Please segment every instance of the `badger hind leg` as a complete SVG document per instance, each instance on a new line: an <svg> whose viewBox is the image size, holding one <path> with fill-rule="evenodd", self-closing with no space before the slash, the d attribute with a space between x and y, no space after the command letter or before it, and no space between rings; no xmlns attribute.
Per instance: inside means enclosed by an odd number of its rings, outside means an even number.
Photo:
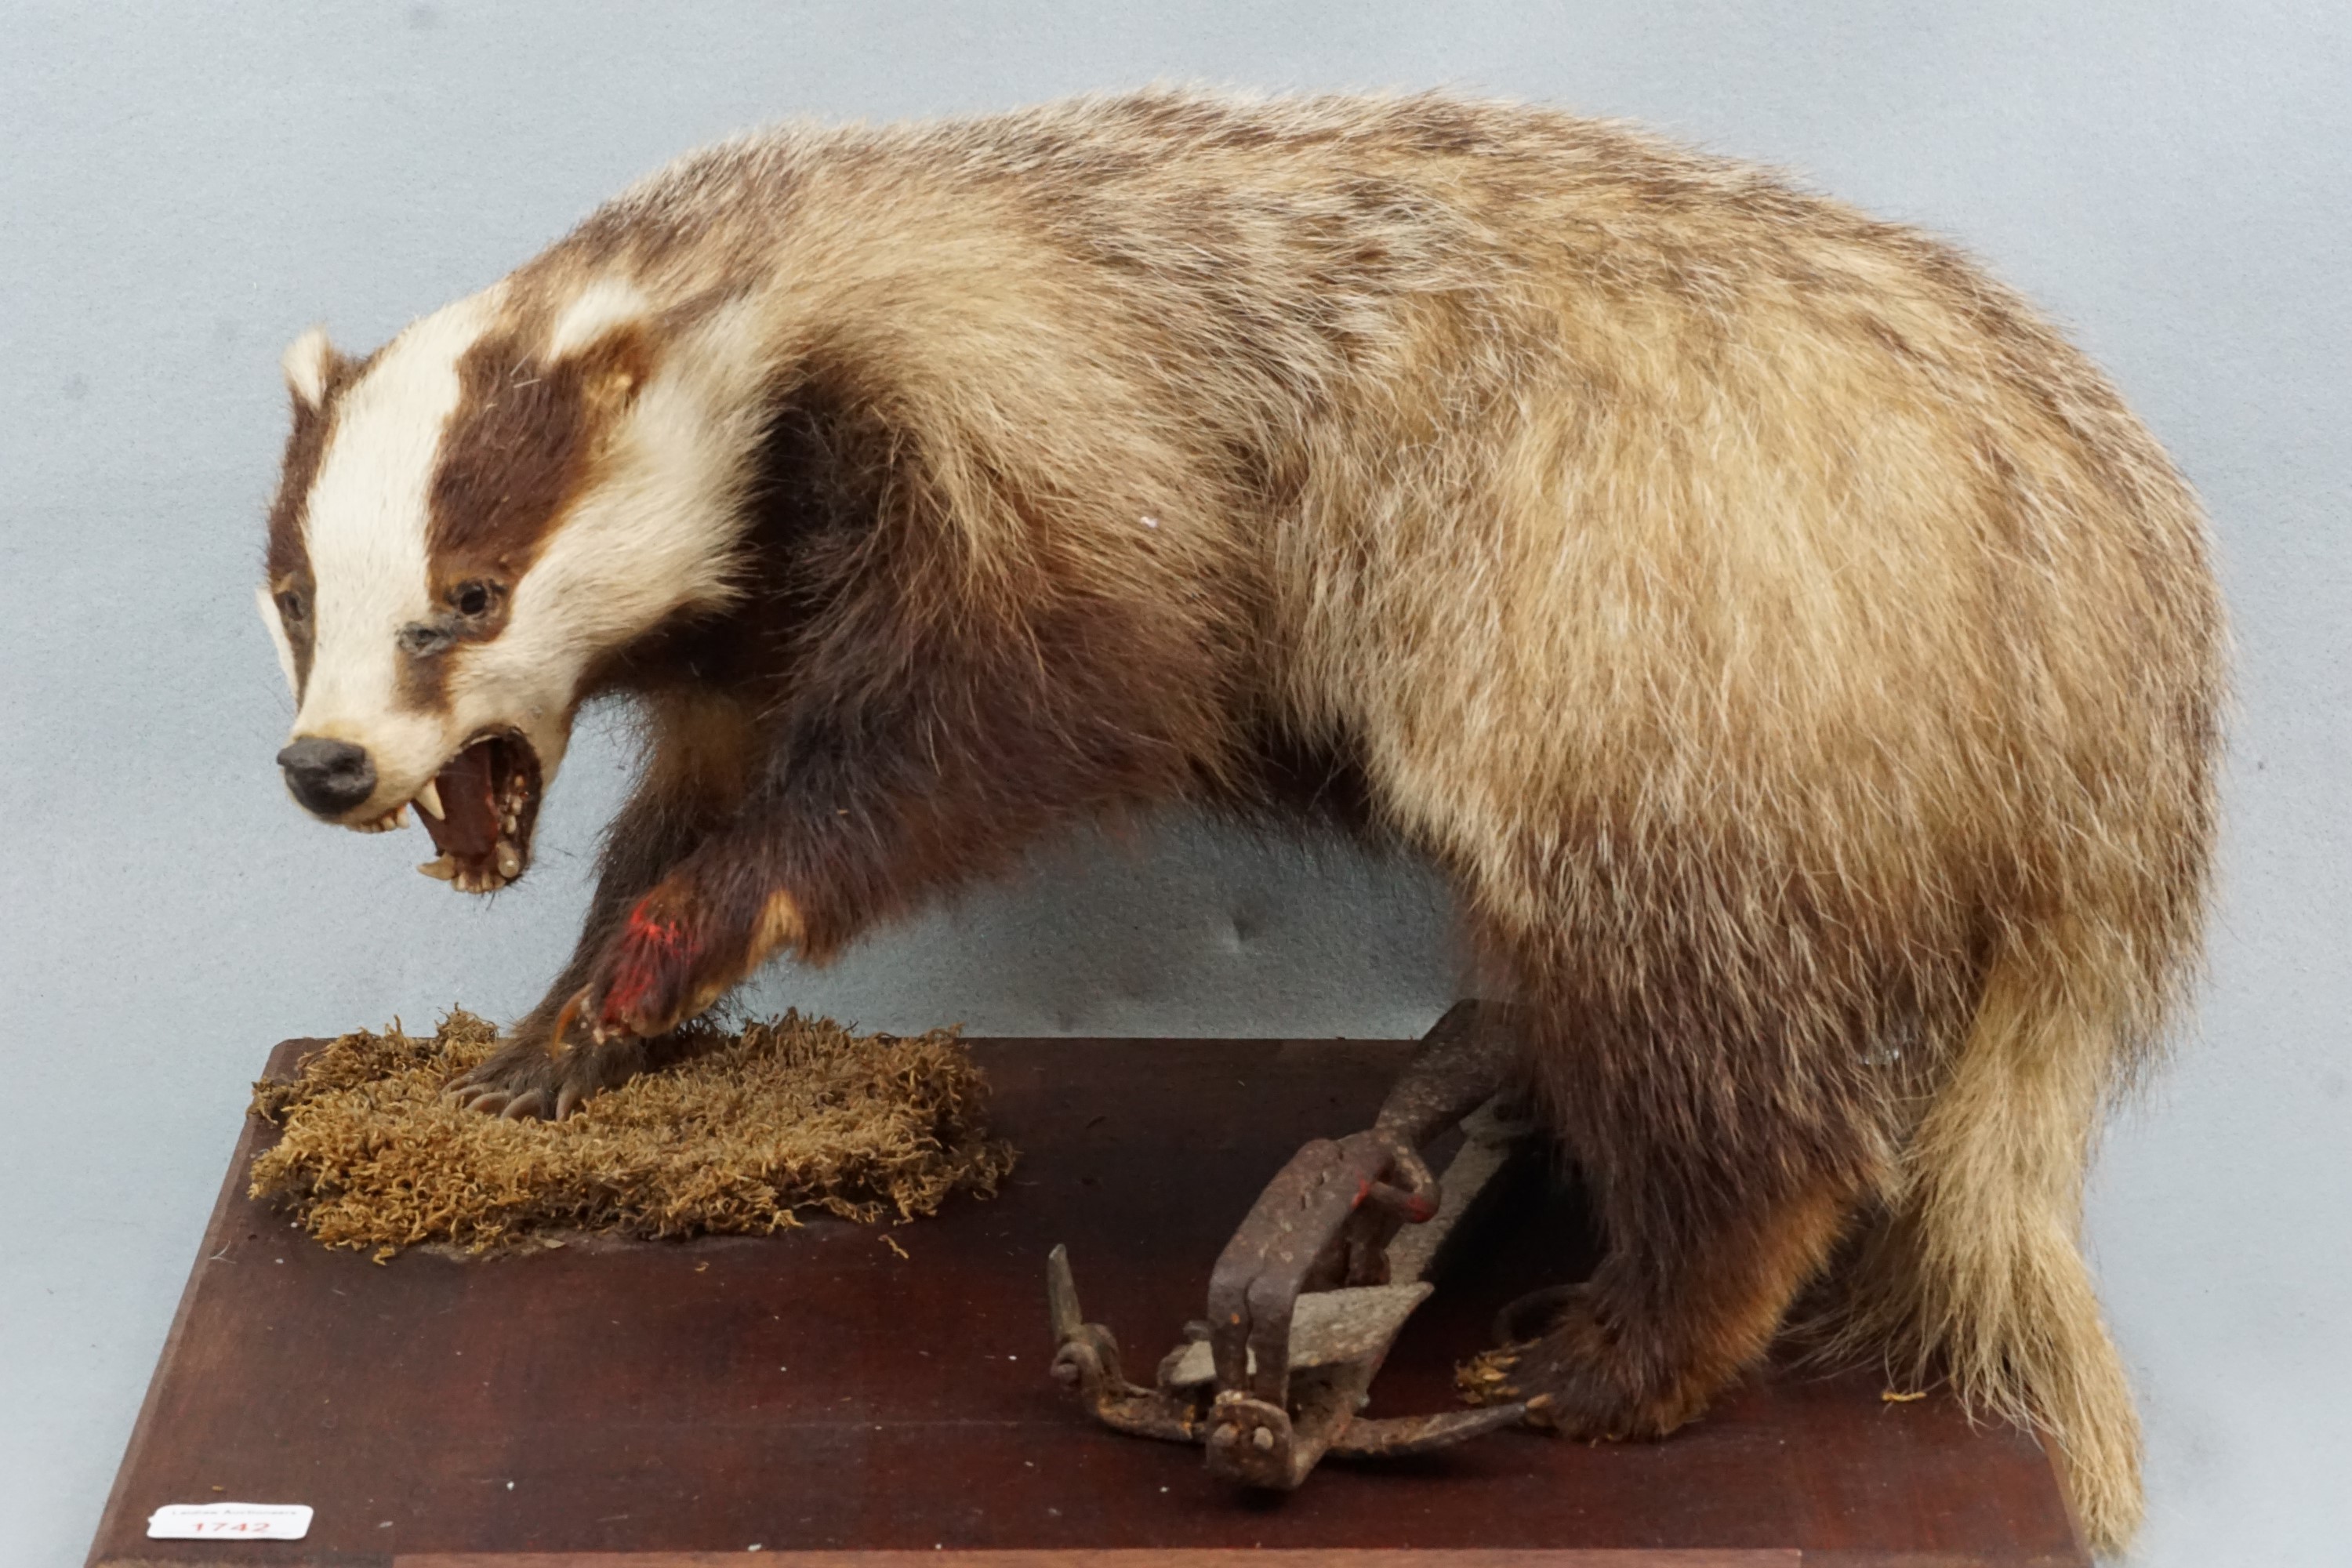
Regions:
<svg viewBox="0 0 2352 1568"><path fill-rule="evenodd" d="M1536 1338L1486 1352L1458 1373L1465 1393L1480 1403L1504 1398L1529 1401L1531 1424L1571 1436L1621 1440L1663 1436L1701 1415L1717 1394L1765 1354L1790 1301L1825 1258L1852 1205L1852 1190L1826 1184L1772 1205L1759 1204L1714 1230L1703 1266L1661 1268L1659 1258L1623 1253L1603 1263L1591 1280L1546 1296L1547 1321Z"/></svg>
<svg viewBox="0 0 2352 1568"><path fill-rule="evenodd" d="M1527 1399L1536 1424L1584 1438L1659 1437L1698 1415L1718 1392L1766 1355L1800 1293L1822 1271L1885 1172L1890 1099L1867 1042L1916 1018L1920 977L1890 969L1820 900L1754 912L1722 891L1727 879L1653 861L1649 881L1570 910L1538 889L1469 901L1481 954L1522 1005L1522 1070L1542 1119L1578 1169L1601 1231L1602 1257L1589 1280L1540 1299L1549 1314L1512 1314L1513 1342L1463 1368L1463 1391L1475 1400Z"/></svg>
<svg viewBox="0 0 2352 1568"><path fill-rule="evenodd" d="M1483 1355L1461 1369L1462 1390L1473 1400L1527 1399L1534 1424L1573 1436L1618 1439L1662 1436L1698 1415L1722 1388L1765 1355L1795 1298L1829 1258L1871 1180L1870 1140L1769 1127L1768 1112L1743 1128L1718 1128L1717 1137L1688 1142L1676 1131L1688 1119L1653 1101L1637 1108L1611 1094L1607 1067L1569 1058L1557 1047L1534 1067L1557 1108L1577 1100L1585 1112L1554 1115L1597 1202L1607 1250L1591 1279L1539 1297L1539 1312L1513 1314L1507 1332L1532 1335Z"/></svg>

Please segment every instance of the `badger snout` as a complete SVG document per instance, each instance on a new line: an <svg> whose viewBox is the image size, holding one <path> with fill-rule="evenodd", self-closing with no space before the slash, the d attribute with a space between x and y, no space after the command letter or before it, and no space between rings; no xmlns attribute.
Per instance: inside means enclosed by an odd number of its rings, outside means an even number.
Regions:
<svg viewBox="0 0 2352 1568"><path fill-rule="evenodd" d="M324 737L314 736L297 739L276 755L289 791L299 804L320 817L336 817L366 801L376 789L377 773L366 751L358 745Z"/></svg>

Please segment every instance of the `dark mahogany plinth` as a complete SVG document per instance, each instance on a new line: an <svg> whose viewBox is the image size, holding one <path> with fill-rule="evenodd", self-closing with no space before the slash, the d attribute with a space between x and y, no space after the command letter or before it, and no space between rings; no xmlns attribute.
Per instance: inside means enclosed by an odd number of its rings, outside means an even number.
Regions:
<svg viewBox="0 0 2352 1568"><path fill-rule="evenodd" d="M995 1125L1024 1152L1011 1189L994 1202L955 1201L939 1219L883 1231L824 1221L774 1238L591 1245L487 1261L325 1252L243 1193L259 1127L247 1125L94 1542L90 1563L333 1564L354 1568L689 1568L759 1546L796 1564L1110 1564L1286 1568L1345 1562L1369 1568L1886 1568L2086 1563L2046 1456L2031 1436L1969 1422L1943 1397L1888 1405L1875 1378L1759 1377L1668 1442L1599 1447L1508 1431L1435 1457L1378 1467L1328 1464L1290 1498L1246 1499L1212 1482L1196 1450L1119 1436L1091 1425L1049 1380L1045 1256L1067 1242L1087 1315L1115 1329L1139 1379L1199 1310L1211 1262L1258 1189L1303 1139L1367 1126L1408 1043L1054 1040L976 1042L996 1088ZM1524 1182L1486 1230L1487 1261L1456 1270L1406 1332L1379 1384L1374 1415L1449 1407L1452 1362L1481 1347L1495 1307L1520 1290L1572 1274L1590 1253L1571 1197ZM225 1500L313 1505L316 1522L301 1543L146 1541L143 1521L160 1504ZM285 1071L306 1042L288 1042L271 1060Z"/></svg>

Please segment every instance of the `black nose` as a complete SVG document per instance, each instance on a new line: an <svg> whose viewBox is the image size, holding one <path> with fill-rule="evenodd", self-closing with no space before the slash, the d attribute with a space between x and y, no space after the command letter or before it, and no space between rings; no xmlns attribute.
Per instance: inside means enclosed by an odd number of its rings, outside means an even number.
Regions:
<svg viewBox="0 0 2352 1568"><path fill-rule="evenodd" d="M357 745L322 737L305 737L287 746L276 756L292 795L308 809L322 816L338 815L365 801L375 789L376 774L366 752Z"/></svg>

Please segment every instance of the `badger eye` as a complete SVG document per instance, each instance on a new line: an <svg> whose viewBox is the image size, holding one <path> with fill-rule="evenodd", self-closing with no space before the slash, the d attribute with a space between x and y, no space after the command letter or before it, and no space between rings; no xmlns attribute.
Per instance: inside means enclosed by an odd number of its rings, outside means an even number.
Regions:
<svg viewBox="0 0 2352 1568"><path fill-rule="evenodd" d="M274 601L283 620L288 624L299 623L304 618L307 606L303 595L296 590L286 590L274 595Z"/></svg>
<svg viewBox="0 0 2352 1568"><path fill-rule="evenodd" d="M472 618L486 615L497 602L499 591L497 584L484 580L470 580L458 585L451 594L450 600L453 608L462 616Z"/></svg>

